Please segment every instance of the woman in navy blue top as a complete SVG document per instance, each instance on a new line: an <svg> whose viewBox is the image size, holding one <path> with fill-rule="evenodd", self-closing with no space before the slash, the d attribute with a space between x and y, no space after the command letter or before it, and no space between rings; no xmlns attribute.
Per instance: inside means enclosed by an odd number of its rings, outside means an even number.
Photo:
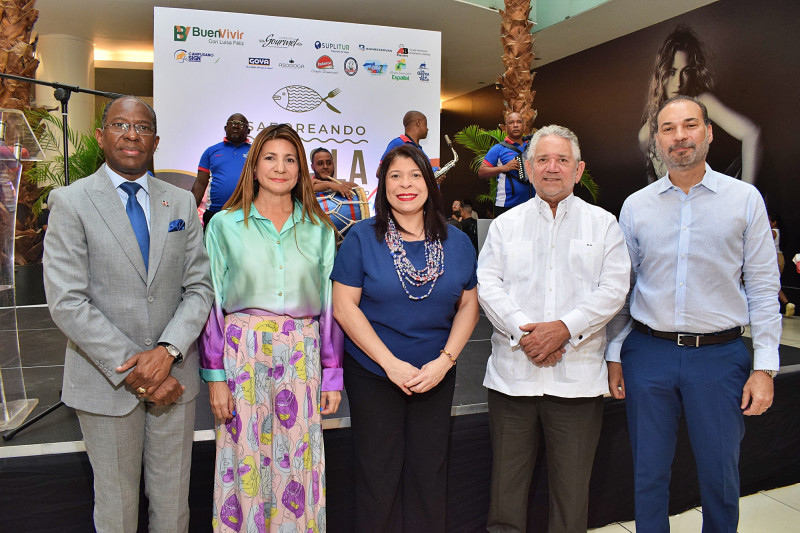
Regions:
<svg viewBox="0 0 800 533"><path fill-rule="evenodd" d="M355 458L355 532L445 532L447 456L450 414L455 383L455 362L478 321L475 250L465 233L446 225L439 191L428 159L417 149L406 144L389 152L380 164L375 216L352 227L338 252L332 273L334 316L346 333L344 379L350 405Z"/></svg>

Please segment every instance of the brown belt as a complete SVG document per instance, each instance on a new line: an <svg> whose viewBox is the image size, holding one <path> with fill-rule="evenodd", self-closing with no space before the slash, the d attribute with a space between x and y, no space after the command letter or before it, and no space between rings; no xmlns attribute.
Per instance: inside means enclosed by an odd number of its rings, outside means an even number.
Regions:
<svg viewBox="0 0 800 533"><path fill-rule="evenodd" d="M641 332L651 336L676 342L678 346L693 347L697 347L728 342L739 338L742 334L743 328L737 327L727 330L719 332L701 334L699 333L685 333L665 332L654 330L637 320L633 320L633 324L634 328Z"/></svg>

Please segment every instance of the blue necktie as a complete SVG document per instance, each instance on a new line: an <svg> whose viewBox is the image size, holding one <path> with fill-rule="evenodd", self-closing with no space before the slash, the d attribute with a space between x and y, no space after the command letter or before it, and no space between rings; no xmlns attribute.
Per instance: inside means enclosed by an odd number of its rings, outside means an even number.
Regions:
<svg viewBox="0 0 800 533"><path fill-rule="evenodd" d="M136 194L141 187L138 183L128 181L123 183L119 186L124 192L128 194L128 199L126 205L126 211L129 218L144 260L145 268L148 268L150 236L144 211L136 198Z"/></svg>

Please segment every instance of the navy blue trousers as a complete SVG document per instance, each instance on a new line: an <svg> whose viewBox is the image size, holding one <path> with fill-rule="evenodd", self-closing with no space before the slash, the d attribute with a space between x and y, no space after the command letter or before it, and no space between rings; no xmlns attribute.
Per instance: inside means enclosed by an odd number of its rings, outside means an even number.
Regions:
<svg viewBox="0 0 800 533"><path fill-rule="evenodd" d="M691 445L696 459L703 514L703 533L736 533L738 524L740 486L738 468L740 444L744 434L744 422L740 407L743 388L750 371L750 356L741 339L697 348L677 346L676 342L655 338L634 329L624 342L621 354L626 391L628 421L633 454L635 485L635 516L637 532L664 533L669 531L668 512L670 475L680 417L685 416Z"/></svg>

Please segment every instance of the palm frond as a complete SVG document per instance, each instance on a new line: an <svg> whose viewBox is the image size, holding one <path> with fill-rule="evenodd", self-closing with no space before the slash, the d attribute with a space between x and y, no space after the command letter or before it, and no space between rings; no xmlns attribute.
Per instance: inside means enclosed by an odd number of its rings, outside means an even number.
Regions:
<svg viewBox="0 0 800 533"><path fill-rule="evenodd" d="M470 125L455 134L454 139L455 141L474 153L475 155L470 164L471 169L476 173L486 154L490 148L505 138L504 134L500 129L490 130L486 130L476 125Z"/></svg>
<svg viewBox="0 0 800 533"><path fill-rule="evenodd" d="M581 186L587 190L591 196L594 203L597 204L600 194L600 188L598 183L594 179L589 172L588 168L585 168L583 173L579 182Z"/></svg>
<svg viewBox="0 0 800 533"><path fill-rule="evenodd" d="M34 213L39 214L51 189L65 185L63 140L62 131L62 119L42 108L26 110L26 116L43 150L55 154L49 160L35 162L25 173L25 179L32 183L43 187L40 196L33 206ZM90 132L80 133L68 128L67 139L71 147L68 161L70 181L74 181L92 174L103 164L104 155L94 136L94 130L101 124L99 115L94 121Z"/></svg>

